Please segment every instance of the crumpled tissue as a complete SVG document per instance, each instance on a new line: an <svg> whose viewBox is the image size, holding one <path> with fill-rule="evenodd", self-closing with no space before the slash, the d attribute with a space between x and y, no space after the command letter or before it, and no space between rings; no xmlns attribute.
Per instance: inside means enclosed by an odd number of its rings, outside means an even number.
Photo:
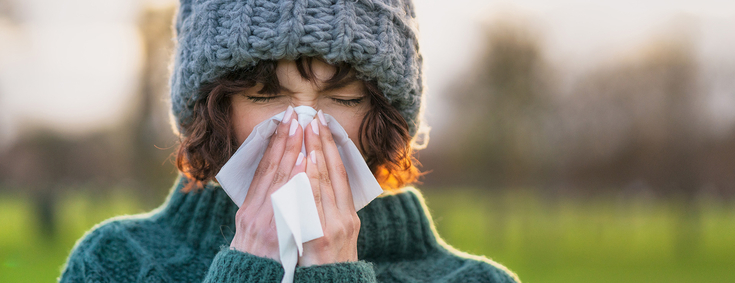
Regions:
<svg viewBox="0 0 735 283"><path fill-rule="evenodd" d="M271 195L278 238L280 259L285 271L283 283L293 282L294 273L298 258L303 252L303 243L324 236L309 180L305 173L299 173ZM263 156L271 137L285 114L284 111L258 124L247 138L215 177L232 200L239 206L243 203L259 163ZM382 193L382 190L354 143L349 138L346 132L333 117L325 113L324 115L330 129L346 170L353 197L355 209L359 210ZM309 106L297 106L294 110L303 129L310 130L306 126L312 121L317 112ZM302 142L302 152L306 155L306 149Z"/></svg>

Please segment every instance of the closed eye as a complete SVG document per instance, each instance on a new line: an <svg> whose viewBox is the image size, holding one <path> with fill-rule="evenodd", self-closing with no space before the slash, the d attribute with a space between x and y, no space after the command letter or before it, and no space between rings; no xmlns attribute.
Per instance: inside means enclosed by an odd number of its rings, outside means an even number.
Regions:
<svg viewBox="0 0 735 283"><path fill-rule="evenodd" d="M333 100L334 101L345 106L351 107L360 104L364 99L364 97L360 97L362 98L350 99L344 99L332 98Z"/></svg>
<svg viewBox="0 0 735 283"><path fill-rule="evenodd" d="M279 97L280 96L247 96L248 99L254 102L259 102L263 103L265 102L269 102Z"/></svg>

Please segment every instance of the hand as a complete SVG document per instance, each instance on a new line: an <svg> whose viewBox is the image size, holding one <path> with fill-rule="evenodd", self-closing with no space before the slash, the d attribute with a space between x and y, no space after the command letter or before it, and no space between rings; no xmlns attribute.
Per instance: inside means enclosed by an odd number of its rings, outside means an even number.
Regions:
<svg viewBox="0 0 735 283"><path fill-rule="evenodd" d="M291 107L289 107L284 118L277 128L276 134L271 137L269 144L258 166L246 197L236 214L236 232L230 246L231 248L258 256L279 260L278 240L270 195L282 186L296 174L305 170L305 158L301 152L303 132Z"/></svg>
<svg viewBox="0 0 735 283"><path fill-rule="evenodd" d="M324 234L323 237L304 243L303 256L299 258L298 265L303 266L317 265L340 262L357 261L357 239L360 227L360 221L356 213L346 172L332 135L324 119L323 114L320 110L317 116L305 130L305 143L308 155L304 162L311 185Z"/></svg>

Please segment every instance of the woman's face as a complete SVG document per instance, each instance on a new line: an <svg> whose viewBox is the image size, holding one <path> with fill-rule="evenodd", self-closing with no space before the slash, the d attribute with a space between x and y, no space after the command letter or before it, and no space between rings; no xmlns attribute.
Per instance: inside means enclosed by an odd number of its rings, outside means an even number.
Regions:
<svg viewBox="0 0 735 283"><path fill-rule="evenodd" d="M256 125L269 118L285 110L290 105L294 107L305 105L333 116L346 131L350 139L359 143L358 134L359 126L370 107L370 100L367 96L362 81L357 80L336 89L322 90L326 86L322 83L331 78L336 73L336 68L320 60L313 60L311 67L318 84L314 84L310 81L301 77L294 60L280 60L277 65L276 72L282 91L274 95L257 93L264 85L259 84L239 94L233 95L231 99L232 121L238 146L246 139Z"/></svg>

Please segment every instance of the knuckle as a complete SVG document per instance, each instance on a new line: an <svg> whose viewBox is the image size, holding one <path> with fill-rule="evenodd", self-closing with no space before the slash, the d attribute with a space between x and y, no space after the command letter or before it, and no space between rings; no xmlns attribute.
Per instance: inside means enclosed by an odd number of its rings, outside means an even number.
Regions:
<svg viewBox="0 0 735 283"><path fill-rule="evenodd" d="M336 170L335 170L338 176L342 178L347 179L347 173L345 168L343 167L345 166L336 166Z"/></svg>
<svg viewBox="0 0 735 283"><path fill-rule="evenodd" d="M318 205L320 205L322 202L322 198L320 193L314 193L313 195L315 203Z"/></svg>
<svg viewBox="0 0 735 283"><path fill-rule="evenodd" d="M316 170L308 170L307 168L307 175L309 178L311 182L312 188L318 188L319 183L320 179L319 172Z"/></svg>
<svg viewBox="0 0 735 283"><path fill-rule="evenodd" d="M236 219L241 219L245 213L246 208L244 207L245 206L241 207L237 210L236 215Z"/></svg>
<svg viewBox="0 0 735 283"><path fill-rule="evenodd" d="M331 226L331 229L329 229L329 233L330 237L328 238L337 239L343 239L347 232L346 226L342 223L339 223L339 224Z"/></svg>
<svg viewBox="0 0 735 283"><path fill-rule="evenodd" d="M268 174L272 172L277 171L278 165L276 162L268 161L266 161L266 163L261 173L264 174Z"/></svg>
<svg viewBox="0 0 735 283"><path fill-rule="evenodd" d="M255 221L251 221L246 224L246 227L247 231L248 231L254 235L255 235L259 234L262 229L261 228L259 224Z"/></svg>
<svg viewBox="0 0 735 283"><path fill-rule="evenodd" d="M287 143L286 151L293 152L301 152L302 140L298 139L297 140L295 135L294 138L289 140Z"/></svg>
<svg viewBox="0 0 735 283"><path fill-rule="evenodd" d="M267 164L262 163L268 161L262 161L260 165L257 167L255 173L254 171L254 176L258 176L263 174L266 170L267 166Z"/></svg>
<svg viewBox="0 0 735 283"><path fill-rule="evenodd" d="M343 225L339 225L339 228L335 231L335 235L338 239L342 239L351 233L348 232L348 230L347 226Z"/></svg>
<svg viewBox="0 0 735 283"><path fill-rule="evenodd" d="M327 133L323 135L326 142L333 143L334 143L334 139L332 134L330 133L332 132L327 132Z"/></svg>
<svg viewBox="0 0 735 283"><path fill-rule="evenodd" d="M290 123L280 123L274 136L275 139L281 139L286 137L289 130Z"/></svg>
<svg viewBox="0 0 735 283"><path fill-rule="evenodd" d="M325 236L321 238L320 239L320 244L323 246L330 246L334 241L334 236L332 232L329 232L325 231Z"/></svg>
<svg viewBox="0 0 735 283"><path fill-rule="evenodd" d="M278 163L270 161L269 160L266 169L267 167L267 172L271 172L276 171L278 167Z"/></svg>
<svg viewBox="0 0 735 283"><path fill-rule="evenodd" d="M277 171L276 172L273 180L273 184L279 184L286 180L287 176L287 174L280 170L279 170Z"/></svg>
<svg viewBox="0 0 735 283"><path fill-rule="evenodd" d="M331 180L330 180L328 172L319 172L319 178L320 182L324 183L325 185L330 186L331 184Z"/></svg>
<svg viewBox="0 0 735 283"><path fill-rule="evenodd" d="M361 225L361 221L357 214L353 214L352 219L352 225L353 231L358 232L359 232Z"/></svg>
<svg viewBox="0 0 735 283"><path fill-rule="evenodd" d="M268 144L267 149L269 149L273 147L283 135L282 131L277 131L273 136L272 135Z"/></svg>
<svg viewBox="0 0 735 283"><path fill-rule="evenodd" d="M262 159L260 164L257 168L255 172L255 176L262 175L273 171L277 168L277 164L276 163L266 159Z"/></svg>
<svg viewBox="0 0 735 283"><path fill-rule="evenodd" d="M321 143L317 142L313 143L311 143L311 149L310 153L312 151L316 153L321 153L322 151L322 147Z"/></svg>

